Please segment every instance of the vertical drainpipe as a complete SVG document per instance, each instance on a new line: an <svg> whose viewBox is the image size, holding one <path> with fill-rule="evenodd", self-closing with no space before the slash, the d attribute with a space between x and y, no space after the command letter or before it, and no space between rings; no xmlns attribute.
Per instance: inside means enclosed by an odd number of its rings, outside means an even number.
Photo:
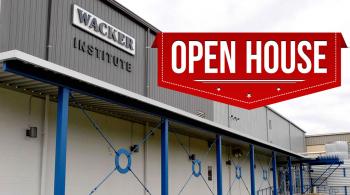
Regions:
<svg viewBox="0 0 350 195"><path fill-rule="evenodd" d="M221 195L223 194L222 185L222 139L220 135L216 135L216 157L217 175L217 195Z"/></svg>
<svg viewBox="0 0 350 195"><path fill-rule="evenodd" d="M276 159L276 153L274 150L272 153L272 163L273 179L273 195L278 195L277 186L277 167L276 162L277 164Z"/></svg>
<svg viewBox="0 0 350 195"><path fill-rule="evenodd" d="M55 166L54 189L54 195L65 195L65 188L66 166L66 161L67 139L68 117L69 101L69 97L70 89L63 87L59 87L58 95L57 112L57 120L56 139L56 143Z"/></svg>
<svg viewBox="0 0 350 195"><path fill-rule="evenodd" d="M300 180L301 190L301 194L304 194L304 185L303 170L303 164L304 163L300 162L300 169L299 167L300 175Z"/></svg>
<svg viewBox="0 0 350 195"><path fill-rule="evenodd" d="M288 158L288 173L289 185L289 189L290 195L293 195L293 189L292 174L292 163L290 155Z"/></svg>
<svg viewBox="0 0 350 195"><path fill-rule="evenodd" d="M346 168L343 168L343 176L346 177ZM344 186L345 194L345 195L349 194L347 192L347 186Z"/></svg>
<svg viewBox="0 0 350 195"><path fill-rule="evenodd" d="M147 162L148 156L148 146L147 142L148 141L144 142L144 168L143 172L144 176L143 181L145 186L148 186L147 179L148 174L147 171L148 166ZM149 128L149 124L150 123L146 122L144 130L144 135L145 137L148 132L147 132ZM147 195L148 193L145 189L144 191L144 195Z"/></svg>
<svg viewBox="0 0 350 195"><path fill-rule="evenodd" d="M169 123L167 118L163 117L161 119L161 195L168 195L168 129Z"/></svg>
<svg viewBox="0 0 350 195"><path fill-rule="evenodd" d="M252 144L250 144L250 171L251 187L251 195L255 195L256 194L255 187L255 170L254 166L255 166L254 145Z"/></svg>
<svg viewBox="0 0 350 195"><path fill-rule="evenodd" d="M40 186L40 195L45 195L46 188L46 177L47 159L48 140L48 138L49 114L49 105L50 107L49 95L46 95L45 97L44 110L44 122L43 127L42 140L41 163L41 167Z"/></svg>
<svg viewBox="0 0 350 195"><path fill-rule="evenodd" d="M148 50L152 49L150 47L150 43L149 39L150 35L150 30L148 27L146 33L146 37L145 46L146 44L145 53L146 73L145 75L146 77L146 89L145 93L146 97L149 97L150 95L150 51Z"/></svg>

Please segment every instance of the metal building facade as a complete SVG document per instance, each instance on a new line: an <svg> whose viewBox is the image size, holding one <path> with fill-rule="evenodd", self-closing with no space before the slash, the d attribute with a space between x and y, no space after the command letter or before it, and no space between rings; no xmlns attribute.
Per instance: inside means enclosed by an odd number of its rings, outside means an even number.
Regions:
<svg viewBox="0 0 350 195"><path fill-rule="evenodd" d="M238 184L232 189L231 194L248 194L245 186L250 186L249 144L244 140L254 140L258 143L270 143L267 148L258 148L256 154L256 161L263 165L255 167L256 181L264 189L271 188L268 184L273 182L271 167L271 148L282 152L279 161L286 162L285 153L298 153L304 151L304 131L271 109L266 107L248 111L200 98L157 87L157 58L155 50L149 48L158 30L114 1L90 0L1 0L0 52L17 50L59 65L138 94L155 100L223 125L226 130L239 135L243 139L236 141L225 140L223 148L223 178L224 192L228 191L228 187L235 179L235 166L228 164L241 162L242 178L246 181ZM1 89L2 106L9 115L4 112L1 125L3 141L1 146L6 149L12 147L11 141L6 141L6 137L16 137L18 144L13 151L19 150L23 147L29 151L18 156L7 154L8 165L12 165L11 156L13 161L33 159L30 163L34 168L30 170L21 169L24 176L31 175L31 179L25 178L21 182L29 186L39 186L42 158L47 160L47 188L30 192L37 195L39 190L44 194L53 194L55 132L56 115L57 88L38 82L1 72L0 77L1 87L10 89ZM82 117L78 109L73 107L69 112L69 118L68 147L67 192L83 194L97 182L99 176L110 164L111 153L104 143L97 139L92 127ZM92 114L115 140L117 146L127 148L141 140L148 129L155 125L145 123L149 118L136 112L126 112L109 104L95 102L93 98L81 97L80 100L87 104L97 105L107 110L118 111L119 115L101 110L92 110ZM134 56L116 48L102 40L77 28L72 25L72 4L76 4L93 13L136 39L136 55ZM159 131L151 142L135 156L135 173L142 175L141 179L156 189L160 189L160 148L161 148ZM178 192L186 174L190 173L191 164L178 143L177 133L171 132L169 138L171 156L169 158L170 175L174 182L169 188ZM203 158L208 147L208 134L186 126L178 129L185 129L184 132L178 132L181 142L194 154L199 158ZM112 64L83 52L74 47L74 40L79 40L119 57L132 64L132 71L128 72ZM42 150L40 141L24 139L21 133L28 123L37 126L40 134L48 125L47 157L41 157ZM135 188L131 178L117 178L102 191L108 194L119 188L124 188L126 194L147 193L141 188ZM216 183L215 152L210 152L207 162L203 162L203 172L212 167L212 180L208 184L212 190L217 190ZM192 187L186 194L204 194L208 192L200 181L195 181ZM28 118L27 107L31 108L32 122L24 120L17 122L13 119ZM34 92L38 89L44 88L51 98L44 100L45 96ZM263 179L262 172L268 170L268 179ZM34 93L21 91L25 85ZM15 171L21 164L15 164L10 171ZM12 178L15 182L20 181L8 174L6 178ZM12 83L19 84L20 90L15 87ZM35 183L27 182L32 179ZM49 121L45 124L45 117ZM99 155L99 151L105 152Z"/></svg>

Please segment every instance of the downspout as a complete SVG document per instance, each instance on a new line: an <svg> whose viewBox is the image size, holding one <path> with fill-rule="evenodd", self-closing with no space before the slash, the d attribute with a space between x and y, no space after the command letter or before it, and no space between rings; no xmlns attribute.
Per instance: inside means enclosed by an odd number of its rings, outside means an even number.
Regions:
<svg viewBox="0 0 350 195"><path fill-rule="evenodd" d="M143 182L145 186L149 185L147 183L147 162L148 150L148 146L147 142L148 141L144 142L144 161L143 176ZM146 122L144 130L144 135L146 135L149 128L149 124L150 123ZM148 194L146 190L144 190L144 195L147 195Z"/></svg>
<svg viewBox="0 0 350 195"><path fill-rule="evenodd" d="M145 44L146 46L145 51L145 55L146 71L146 75L145 73L146 79L146 87L145 96L148 97L150 96L150 49L151 49L149 41L150 34L150 30L148 27L146 33L146 39Z"/></svg>
<svg viewBox="0 0 350 195"><path fill-rule="evenodd" d="M45 195L46 187L45 183L46 181L47 160L48 141L48 137L49 119L49 106L50 102L49 99L49 95L46 95L45 97L44 110L44 119L42 135L42 143L41 162L41 167L40 186L40 195Z"/></svg>

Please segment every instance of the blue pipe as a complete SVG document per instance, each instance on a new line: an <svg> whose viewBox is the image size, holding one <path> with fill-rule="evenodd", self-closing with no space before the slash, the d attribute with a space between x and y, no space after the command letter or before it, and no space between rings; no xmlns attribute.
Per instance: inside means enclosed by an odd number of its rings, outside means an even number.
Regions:
<svg viewBox="0 0 350 195"><path fill-rule="evenodd" d="M216 156L217 174L217 195L221 195L223 194L222 181L222 139L220 135L216 135Z"/></svg>
<svg viewBox="0 0 350 195"><path fill-rule="evenodd" d="M273 177L273 195L278 195L277 186L277 169L276 162L277 164L276 159L276 153L274 150L272 153L272 161Z"/></svg>
<svg viewBox="0 0 350 195"><path fill-rule="evenodd" d="M168 152L168 131L169 123L167 118L163 117L161 119L161 195L168 195Z"/></svg>
<svg viewBox="0 0 350 195"><path fill-rule="evenodd" d="M56 140L56 144L55 165L54 188L54 195L65 195L65 187L66 167L66 161L67 139L68 117L69 97L70 89L63 87L59 87L58 93L57 114L57 119Z"/></svg>
<svg viewBox="0 0 350 195"><path fill-rule="evenodd" d="M250 170L251 186L251 195L255 195L256 194L255 187L255 162L254 149L254 145L252 144L250 144Z"/></svg>
<svg viewBox="0 0 350 195"><path fill-rule="evenodd" d="M290 195L293 195L293 189L292 174L292 163L290 155L288 158L288 173L289 185L289 189Z"/></svg>
<svg viewBox="0 0 350 195"><path fill-rule="evenodd" d="M304 194L304 185L303 170L303 164L301 161L300 166L300 180L301 190L301 194Z"/></svg>

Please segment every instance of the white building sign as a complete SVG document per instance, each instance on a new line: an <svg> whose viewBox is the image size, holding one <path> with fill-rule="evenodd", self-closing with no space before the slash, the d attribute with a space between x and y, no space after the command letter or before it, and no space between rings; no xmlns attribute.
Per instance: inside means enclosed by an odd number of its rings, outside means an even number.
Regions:
<svg viewBox="0 0 350 195"><path fill-rule="evenodd" d="M73 15L72 19L73 25L82 29L113 45L135 56L135 39L117 28L113 26L77 5L73 4Z"/></svg>

